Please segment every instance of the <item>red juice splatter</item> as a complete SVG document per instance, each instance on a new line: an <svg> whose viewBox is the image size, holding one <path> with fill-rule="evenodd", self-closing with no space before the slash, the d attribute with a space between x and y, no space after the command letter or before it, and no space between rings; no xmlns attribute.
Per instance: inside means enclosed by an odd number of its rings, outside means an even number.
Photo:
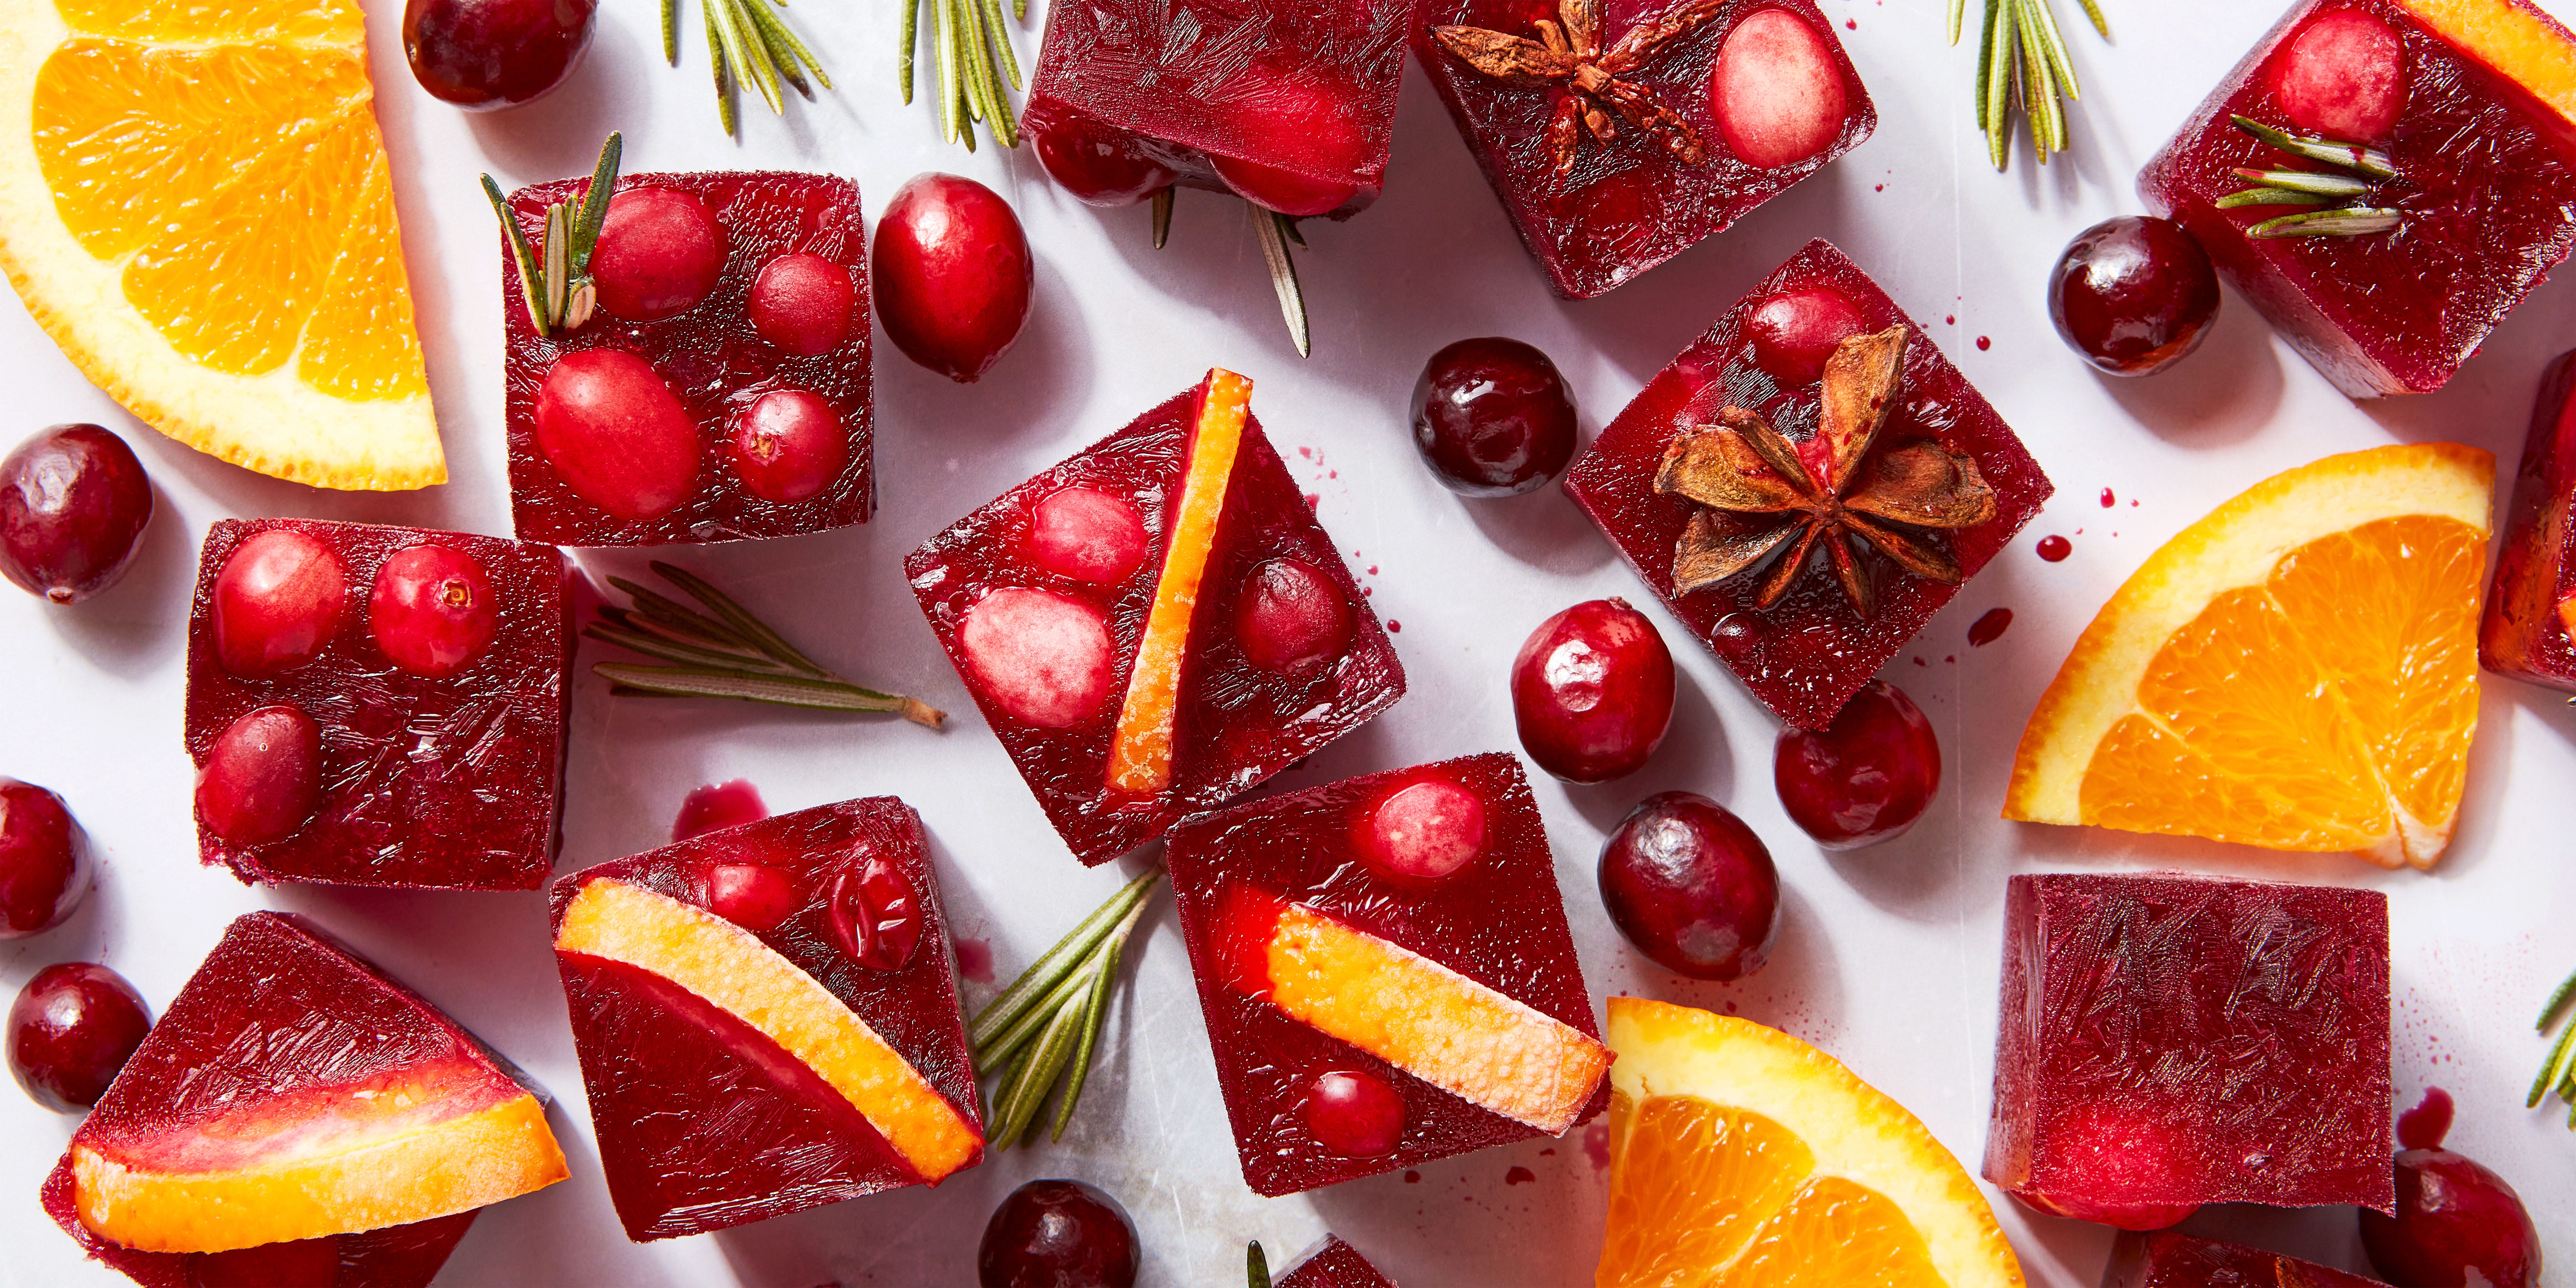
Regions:
<svg viewBox="0 0 2576 1288"><path fill-rule="evenodd" d="M1537 1179L1534 1173L1526 1167L1515 1165L1508 1169L1504 1178L1507 1185L1534 1183Z"/></svg>
<svg viewBox="0 0 2576 1288"><path fill-rule="evenodd" d="M1404 1182L1408 1184L1419 1184L1421 1180L1421 1173L1417 1170L1407 1170L1403 1175Z"/></svg>
<svg viewBox="0 0 2576 1288"><path fill-rule="evenodd" d="M2111 508L2117 503L2113 490L2106 486L2100 493L2100 505L2104 508Z"/></svg>
<svg viewBox="0 0 2576 1288"><path fill-rule="evenodd" d="M1319 494L1307 493L1302 497L1311 510L1319 510L1320 500Z"/></svg>
<svg viewBox="0 0 2576 1288"><path fill-rule="evenodd" d="M1846 19L1846 26L1848 30L1857 30L1857 22L1853 19Z"/></svg>
<svg viewBox="0 0 2576 1288"><path fill-rule="evenodd" d="M1972 647L1981 647L2002 636L2011 623L2013 615L2009 608L1997 607L1988 611L1977 619L1968 630L1967 637Z"/></svg>
<svg viewBox="0 0 2576 1288"><path fill-rule="evenodd" d="M1368 575L1379 575L1379 566L1372 564L1367 567L1366 571Z"/></svg>
<svg viewBox="0 0 2576 1288"><path fill-rule="evenodd" d="M969 979L989 985L995 982L993 967L994 957L989 941L975 938L953 938L953 945L959 973Z"/></svg>
<svg viewBox="0 0 2576 1288"><path fill-rule="evenodd" d="M2049 535L2040 539L2036 547L2036 552L2042 560L2053 563L2065 560L2071 553L2071 542L2063 536Z"/></svg>
<svg viewBox="0 0 2576 1288"><path fill-rule="evenodd" d="M1955 315L1947 315L1944 322L1949 325L1956 325L1956 319Z"/></svg>
<svg viewBox="0 0 2576 1288"><path fill-rule="evenodd" d="M1606 1125L1596 1123L1587 1127L1583 1134L1581 1142L1588 1161L1596 1171L1606 1169L1609 1163L1609 1133Z"/></svg>
<svg viewBox="0 0 2576 1288"><path fill-rule="evenodd" d="M1989 336L1980 335L1976 341L1977 348L1981 351L1991 350L1992 342Z"/></svg>
<svg viewBox="0 0 2576 1288"><path fill-rule="evenodd" d="M1297 450L1301 459L1312 460L1314 457L1313 449L1309 446L1299 446Z"/></svg>
<svg viewBox="0 0 2576 1288"><path fill-rule="evenodd" d="M2440 1147L2452 1124L2455 1108L2452 1098L2442 1088L2428 1088L2419 1105L2399 1115L2396 1134L2401 1149L2435 1149Z"/></svg>
<svg viewBox="0 0 2576 1288"><path fill-rule="evenodd" d="M1402 628L1400 622L1390 619L1387 623L1387 630L1391 633L1400 633Z"/></svg>
<svg viewBox="0 0 2576 1288"><path fill-rule="evenodd" d="M1540 1156L1555 1156L1556 1150L1551 1147L1549 1148L1543 1148L1540 1152Z"/></svg>
<svg viewBox="0 0 2576 1288"><path fill-rule="evenodd" d="M705 785L693 790L685 797L674 822L671 835L674 842L683 841L718 830L768 818L770 813L754 784L745 778L723 783Z"/></svg>
<svg viewBox="0 0 2576 1288"><path fill-rule="evenodd" d="M1882 183L1876 185L1874 190L1878 192L1883 192L1886 186Z"/></svg>

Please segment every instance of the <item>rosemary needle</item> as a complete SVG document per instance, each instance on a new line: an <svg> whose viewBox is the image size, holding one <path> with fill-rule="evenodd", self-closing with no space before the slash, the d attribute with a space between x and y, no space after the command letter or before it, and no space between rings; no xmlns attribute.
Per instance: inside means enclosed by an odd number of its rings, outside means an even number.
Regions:
<svg viewBox="0 0 2576 1288"><path fill-rule="evenodd" d="M903 103L913 102L917 46L926 37L938 72L936 109L943 139L975 149L974 123L981 122L992 139L1007 148L1018 146L1018 121L1003 88L1004 82L1015 92L1023 87L1020 67L1011 43L999 0L899 0L902 8L897 70L898 87ZM920 10L925 2L933 7L925 33ZM1026 18L1026 0L1014 0L1014 15Z"/></svg>
<svg viewBox="0 0 2576 1288"><path fill-rule="evenodd" d="M865 688L826 670L707 582L675 566L656 561L652 571L701 605L702 612L625 578L609 577L611 585L631 596L631 608L602 607L599 620L584 628L583 636L655 659L665 665L594 663L592 671L612 683L612 694L681 697L719 697L811 709L897 713L913 723L939 729L946 714L916 699Z"/></svg>
<svg viewBox="0 0 2576 1288"><path fill-rule="evenodd" d="M975 1017L968 1032L978 1073L1001 1076L993 1098L987 1139L996 1151L1018 1142L1035 1143L1034 1121L1061 1080L1064 1086L1049 1138L1060 1139L1083 1089L1127 945L1162 877L1159 867L1134 879L1041 957Z"/></svg>
<svg viewBox="0 0 2576 1288"><path fill-rule="evenodd" d="M813 51L786 26L778 11L784 0L701 0L720 124L729 137L738 131L735 92L747 82L776 115L785 113L781 82L809 100L815 95L807 77L827 90L832 84ZM662 27L666 60L678 65L678 0L662 0Z"/></svg>

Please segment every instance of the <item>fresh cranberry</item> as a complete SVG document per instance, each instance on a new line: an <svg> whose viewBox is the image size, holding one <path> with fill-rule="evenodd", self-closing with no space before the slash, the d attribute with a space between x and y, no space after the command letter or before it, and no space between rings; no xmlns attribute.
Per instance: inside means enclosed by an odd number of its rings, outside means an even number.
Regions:
<svg viewBox="0 0 2576 1288"><path fill-rule="evenodd" d="M1712 71L1708 99L1728 149L1748 165L1769 170L1796 164L1823 152L1840 134L1847 111L1843 78L1822 37L1807 21L1784 9L1766 7L1741 19L1722 43Z"/></svg>
<svg viewBox="0 0 2576 1288"><path fill-rule="evenodd" d="M200 770L194 796L198 819L219 838L237 845L257 845L292 835L310 818L321 802L321 730L313 719L294 706L278 705L256 709L236 719L213 743Z"/></svg>
<svg viewBox="0 0 2576 1288"><path fill-rule="evenodd" d="M1052 572L1081 581L1103 584L1120 582L1144 560L1148 538L1141 515L1128 499L1088 488L1072 487L1053 492L1032 508L1026 550L1032 561Z"/></svg>
<svg viewBox="0 0 2576 1288"><path fill-rule="evenodd" d="M421 87L438 99L471 110L499 109L533 101L555 88L579 61L591 42L595 0L409 0L404 11L402 39L410 69Z"/></svg>
<svg viewBox="0 0 2576 1288"><path fill-rule="evenodd" d="M1112 649L1105 621L1097 608L1064 595L1032 588L1008 587L988 592L968 611L957 635L978 690L1013 718L1044 728L1068 728L1091 718L1107 697L1112 681Z"/></svg>
<svg viewBox="0 0 2576 1288"><path fill-rule="evenodd" d="M264 679L308 662L319 654L336 631L347 599L346 574L338 554L322 540L294 528L271 528L243 540L228 557L211 591L211 628L218 659L227 672L246 679Z"/></svg>
<svg viewBox="0 0 2576 1288"><path fill-rule="evenodd" d="M117 973L101 965L71 961L48 966L30 978L9 1009L6 1024L6 1061L15 1079L36 1102L58 1113L93 1106L146 1035L151 1023L141 995Z"/></svg>
<svg viewBox="0 0 2576 1288"><path fill-rule="evenodd" d="M77 907L93 885L93 865L86 838L59 797L47 789L0 775L0 941L28 936L59 926Z"/></svg>
<svg viewBox="0 0 2576 1288"><path fill-rule="evenodd" d="M1603 847L1598 878L1604 905L1624 937L1659 965L1690 978L1725 981L1749 975L1762 967L1779 928L1778 875L1766 847L1743 821L1709 798L1683 790L1649 796L1624 818Z"/></svg>
<svg viewBox="0 0 2576 1288"><path fill-rule="evenodd" d="M2404 109L2409 93L2406 56L2399 37L2383 20L2360 8L2336 8L2319 13L2291 39L2274 75L2273 90L2284 114L2297 128L2341 141L2366 144L2385 138Z"/></svg>
<svg viewBox="0 0 2576 1288"><path fill-rule="evenodd" d="M1652 622L1622 600L1615 598L1580 603L1547 619L1527 638L1512 666L1511 689L1519 737L1526 751L1545 771L1568 782L1595 783L1620 777L1642 766L1667 733L1674 703L1674 671L1671 656Z"/></svg>
<svg viewBox="0 0 2576 1288"><path fill-rule="evenodd" d="M1785 389L1800 388L1819 381L1827 361L1841 342L1864 331L1865 325L1854 305L1841 293L1826 287L1808 287L1784 291L1765 298L1749 315L1744 330L1753 342L1755 363Z"/></svg>
<svg viewBox="0 0 2576 1288"><path fill-rule="evenodd" d="M848 337L856 302L856 287L848 269L821 256L805 253L781 255L764 266L755 280L750 293L749 312L754 331L772 345L798 356L818 356L840 347Z"/></svg>
<svg viewBox="0 0 2576 1288"><path fill-rule="evenodd" d="M1484 800L1463 784L1440 777L1405 784L1384 796L1367 814L1358 851L1374 870L1401 880L1420 882L1437 881L1465 868L1484 852L1488 838Z"/></svg>
<svg viewBox="0 0 2576 1288"><path fill-rule="evenodd" d="M549 464L580 498L624 520L655 519L676 509L694 491L701 457L696 425L667 383L645 360L617 349L595 348L565 354L549 368L537 392L534 414L536 442Z"/></svg>
<svg viewBox="0 0 2576 1288"><path fill-rule="evenodd" d="M980 1242L977 1263L979 1288L1133 1288L1140 1267L1139 1245L1133 1222L1115 1200L1095 1187L1074 1180L1044 1179L1026 1183L1010 1194L995 1211Z"/></svg>
<svg viewBox="0 0 2576 1288"><path fill-rule="evenodd" d="M2157 371L2193 351L2205 336L2222 298L2212 263L2199 243L2180 224L2152 217L2121 216L2090 227L2070 244L2050 278L2049 309L2060 336L2098 369L2116 375L2142 375Z"/></svg>
<svg viewBox="0 0 2576 1288"><path fill-rule="evenodd" d="M1304 1114L1311 1135L1331 1153L1346 1157L1375 1157L1392 1153L1401 1140L1405 1124L1405 1108L1400 1095L1381 1078L1363 1071L1333 1071L1320 1075L1311 1083Z"/></svg>
<svg viewBox="0 0 2576 1288"><path fill-rule="evenodd" d="M1313 668L1341 654L1353 630L1351 610L1344 593L1323 573L1303 561L1283 558L1264 562L1251 573L1237 602L1234 628L1248 660L1258 667L1277 672L1293 672Z"/></svg>
<svg viewBox="0 0 2576 1288"><path fill-rule="evenodd" d="M1357 195L1357 186L1252 158L1301 158L1308 166L1332 171L1357 164L1362 145L1352 115L1331 88L1312 76L1285 75L1257 63L1238 74L1235 97L1238 107L1231 131L1243 141L1244 155L1211 153L1209 159L1219 178L1246 201L1294 217L1320 216L1342 207Z"/></svg>
<svg viewBox="0 0 2576 1288"><path fill-rule="evenodd" d="M2360 1210L2360 1235L2371 1262L2384 1278L2408 1288L2533 1288L2541 1283L2542 1256L2536 1227L2514 1189L2495 1172L2451 1150L2408 1149L2395 1157L2396 1211L2392 1217L2366 1208Z"/></svg>
<svg viewBox="0 0 2576 1288"><path fill-rule="evenodd" d="M798 502L818 494L840 477L849 459L848 437L832 405L818 395L802 389L777 389L763 395L736 417L727 451L733 470L751 492L765 500L782 504Z"/></svg>
<svg viewBox="0 0 2576 1288"><path fill-rule="evenodd" d="M379 647L402 670L425 677L442 678L457 673L485 654L497 629L497 605L493 589L478 559L448 546L425 544L408 547L389 557L379 570L370 599L370 628Z"/></svg>
<svg viewBox="0 0 2576 1288"><path fill-rule="evenodd" d="M770 817L770 812L754 784L745 778L723 783L703 785L688 793L676 815L671 834L672 842L685 841L708 833Z"/></svg>
<svg viewBox="0 0 2576 1288"><path fill-rule="evenodd" d="M1575 408L1559 370L1543 352L1518 340L1490 337L1458 341L1441 348L1430 358L1413 391L1411 421L1416 449L1444 485L1461 494L1480 497L1519 495L1539 488L1566 466L1576 446Z"/></svg>
<svg viewBox="0 0 2576 1288"><path fill-rule="evenodd" d="M934 173L917 176L898 190L880 218L873 239L872 270L876 308L889 337L914 362L962 384L977 380L1012 346L1027 320L1033 287L1033 260L1022 226L1008 203L984 185L955 175Z"/></svg>
<svg viewBox="0 0 2576 1288"><path fill-rule="evenodd" d="M189 1254L187 1261L189 1288L331 1288L338 1283L341 1264L340 1240L334 1235L319 1238L262 1245L218 1253Z"/></svg>
<svg viewBox="0 0 2576 1288"><path fill-rule="evenodd" d="M846 868L835 880L829 907L830 924L844 951L863 966L882 971L900 970L915 956L922 938L924 918L919 896L905 876L882 855L871 855L863 865Z"/></svg>
<svg viewBox="0 0 2576 1288"><path fill-rule="evenodd" d="M612 316L636 323L671 318L696 306L713 292L722 274L728 243L716 217L698 196L674 189L639 185L615 191L591 255L590 268L600 307Z"/></svg>
<svg viewBox="0 0 2576 1288"><path fill-rule="evenodd" d="M1900 689L1875 678L1862 688L1823 731L1784 727L1775 747L1775 785L1788 816L1826 849L1845 850L1891 840L1907 831L1922 815L1940 785L1941 757L1936 734L1918 706Z"/></svg>
<svg viewBox="0 0 2576 1288"><path fill-rule="evenodd" d="M770 866L747 863L713 864L706 873L706 905L709 911L757 934L776 928L797 910L800 902L793 884L786 874Z"/></svg>
<svg viewBox="0 0 2576 1288"><path fill-rule="evenodd" d="M139 550L139 538L153 511L152 489L141 463L121 438L94 423L54 426L26 440L0 460L0 576L59 605L74 603L102 591L123 575Z"/></svg>
<svg viewBox="0 0 2576 1288"><path fill-rule="evenodd" d="M1178 173L1149 154L1135 135L1089 121L1068 120L1053 124L1034 138L1036 154L1049 176L1079 200L1098 206L1122 206L1138 202L1178 181Z"/></svg>

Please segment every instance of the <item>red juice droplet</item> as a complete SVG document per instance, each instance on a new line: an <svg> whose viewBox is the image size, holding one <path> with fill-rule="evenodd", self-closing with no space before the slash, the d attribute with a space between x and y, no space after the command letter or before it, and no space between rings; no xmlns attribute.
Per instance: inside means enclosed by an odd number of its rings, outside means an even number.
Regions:
<svg viewBox="0 0 2576 1288"><path fill-rule="evenodd" d="M2042 560L2053 563L2065 560L2071 553L2071 542L2063 536L2050 535L2042 538L2037 543L2036 552Z"/></svg>
<svg viewBox="0 0 2576 1288"><path fill-rule="evenodd" d="M1387 623L1387 630L1391 633L1400 633L1402 628L1400 622L1390 619Z"/></svg>
<svg viewBox="0 0 2576 1288"><path fill-rule="evenodd" d="M1367 574L1372 576L1379 575L1379 567L1373 564L1368 566L1366 570Z"/></svg>
<svg viewBox="0 0 2576 1288"><path fill-rule="evenodd" d="M2104 508L2111 508L2117 503L2113 490L2106 486L2100 493L2100 505Z"/></svg>
<svg viewBox="0 0 2576 1288"><path fill-rule="evenodd" d="M1853 19L1846 19L1846 26L1848 30L1857 30L1857 22Z"/></svg>
<svg viewBox="0 0 2576 1288"><path fill-rule="evenodd" d="M1955 315L1945 316L1945 323L1951 325L1956 325L1957 320Z"/></svg>
<svg viewBox="0 0 2576 1288"><path fill-rule="evenodd" d="M1992 344L1991 337L1982 335L1977 338L1976 342L1977 348L1981 351L1991 350Z"/></svg>
<svg viewBox="0 0 2576 1288"><path fill-rule="evenodd" d="M1308 493L1302 498L1312 511L1319 509L1320 501L1320 494Z"/></svg>
<svg viewBox="0 0 2576 1288"><path fill-rule="evenodd" d="M993 970L994 957L989 941L972 938L954 938L953 945L959 973L969 979L989 985L995 982Z"/></svg>
<svg viewBox="0 0 2576 1288"><path fill-rule="evenodd" d="M1406 1184L1419 1184L1422 1176L1418 1170L1409 1170L1404 1173L1403 1179Z"/></svg>
<svg viewBox="0 0 2576 1288"><path fill-rule="evenodd" d="M767 818L771 815L754 784L744 778L723 783L705 785L691 791L683 801L672 828L672 841L682 841L722 829Z"/></svg>
<svg viewBox="0 0 2576 1288"><path fill-rule="evenodd" d="M2010 625L2013 615L2009 608L1997 607L1986 612L1973 623L1966 634L1971 647L1981 647L2001 637Z"/></svg>
<svg viewBox="0 0 2576 1288"><path fill-rule="evenodd" d="M1526 1167L1514 1165L1508 1169L1504 1178L1507 1185L1534 1183L1537 1179L1534 1173Z"/></svg>
<svg viewBox="0 0 2576 1288"><path fill-rule="evenodd" d="M2448 1093L2437 1087L2428 1089L2418 1106L2399 1115L2396 1132L2400 1149L2439 1149L2452 1124L2455 1106Z"/></svg>

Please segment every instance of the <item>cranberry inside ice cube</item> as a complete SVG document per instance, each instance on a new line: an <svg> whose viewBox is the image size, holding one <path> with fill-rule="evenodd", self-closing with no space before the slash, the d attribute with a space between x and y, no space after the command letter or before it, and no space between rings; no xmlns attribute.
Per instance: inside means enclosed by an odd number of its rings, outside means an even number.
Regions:
<svg viewBox="0 0 2576 1288"><path fill-rule="evenodd" d="M1089 604L1050 591L1007 586L985 595L968 612L957 635L978 688L1009 716L1045 728L1065 728L1085 721L1099 709L1111 689L1113 662L1110 638L1101 612Z"/></svg>
<svg viewBox="0 0 2576 1288"><path fill-rule="evenodd" d="M882 855L871 855L863 865L845 870L836 878L829 907L830 924L844 951L863 966L882 971L897 971L910 962L923 938L923 913L919 896L899 869Z"/></svg>
<svg viewBox="0 0 2576 1288"><path fill-rule="evenodd" d="M1078 199L1096 206L1126 206L1178 181L1178 173L1149 154L1133 134L1070 117L1052 124L1036 136L1035 147L1041 164L1055 181Z"/></svg>
<svg viewBox="0 0 2576 1288"><path fill-rule="evenodd" d="M2175 1225L2198 1209L2196 1204L2127 1203L2116 1199L2117 1194L2173 1189L2189 1169L2168 1130L2144 1116L2133 1114L2112 1103L2074 1107L2058 1125L2059 1147L2070 1169L2086 1176L2089 1190L2103 1198L2081 1199L2063 1194L2016 1194L2034 1207L2059 1215L2129 1230L2152 1231Z"/></svg>
<svg viewBox="0 0 2576 1288"><path fill-rule="evenodd" d="M711 295L722 273L727 241L711 210L696 195L661 187L633 187L614 193L589 263L601 307L614 317L637 322L662 320L683 313Z"/></svg>
<svg viewBox="0 0 2576 1288"><path fill-rule="evenodd" d="M1309 1091L1304 1114L1311 1134L1330 1152L1346 1157L1374 1157L1391 1153L1401 1141L1405 1122L1403 1099L1381 1078L1363 1071L1332 1071L1316 1077Z"/></svg>
<svg viewBox="0 0 2576 1288"><path fill-rule="evenodd" d="M695 424L671 388L646 361L624 351L601 348L567 353L547 371L536 396L535 423L537 442L548 463L584 500L623 519L653 519L676 509L695 488L700 452Z"/></svg>
<svg viewBox="0 0 2576 1288"><path fill-rule="evenodd" d="M483 655L493 640L499 617L495 594L480 562L460 550L426 543L397 552L380 568L370 600L370 627L379 646L398 667L413 674L436 679L455 674Z"/></svg>
<svg viewBox="0 0 2576 1288"><path fill-rule="evenodd" d="M2346 142L2367 143L2384 138L2404 109L2409 92L2405 52L2397 34L2381 19L2357 7L2322 11L2293 38L2275 73L2273 90L2284 114L2301 129Z"/></svg>
<svg viewBox="0 0 2576 1288"><path fill-rule="evenodd" d="M331 1288L338 1283L341 1261L338 1237L328 1237L269 1244L217 1253L190 1254L186 1261L190 1288Z"/></svg>
<svg viewBox="0 0 2576 1288"><path fill-rule="evenodd" d="M762 864L732 863L712 865L706 875L706 907L713 913L757 934L774 929L796 910L798 903L795 888L786 873Z"/></svg>
<svg viewBox="0 0 2576 1288"><path fill-rule="evenodd" d="M1806 287L1779 292L1763 300L1749 315L1744 330L1753 343L1755 362L1783 388L1799 388L1819 381L1827 359L1841 342L1866 330L1858 311L1845 296L1827 287Z"/></svg>
<svg viewBox="0 0 2576 1288"><path fill-rule="evenodd" d="M260 708L238 718L215 740L199 773L194 799L199 819L221 839L239 845L257 845L292 835L309 819L321 801L321 729L311 717L293 706L278 705Z"/></svg>
<svg viewBox="0 0 2576 1288"><path fill-rule="evenodd" d="M217 655L225 670L246 679L266 678L313 660L336 630L347 596L345 572L339 557L327 544L306 533L291 528L271 528L244 541L229 555L212 591L210 617Z"/></svg>
<svg viewBox="0 0 2576 1288"><path fill-rule="evenodd" d="M1338 208L1357 195L1357 187L1255 158L1299 158L1318 169L1339 170L1362 149L1355 122L1329 86L1310 76L1287 75L1257 65L1242 72L1234 89L1237 133L1247 140L1247 155L1210 154L1211 164L1226 185L1249 202L1294 217L1320 216Z"/></svg>
<svg viewBox="0 0 2576 1288"><path fill-rule="evenodd" d="M1027 555L1041 567L1077 580L1103 584L1121 581L1143 561L1148 540L1143 518L1127 498L1079 487L1060 490L1040 501L1031 511L1031 525L1025 542Z"/></svg>
<svg viewBox="0 0 2576 1288"><path fill-rule="evenodd" d="M1249 660L1264 669L1282 672L1305 670L1339 655L1350 638L1353 617L1345 596L1323 573L1304 561L1283 558L1267 561L1254 570L1237 603L1235 630Z"/></svg>
<svg viewBox="0 0 2576 1288"><path fill-rule="evenodd" d="M820 492L840 476L848 461L848 437L830 402L803 389L777 389L763 395L737 417L728 444L728 459L745 486L762 499L782 504L802 501Z"/></svg>
<svg viewBox="0 0 2576 1288"><path fill-rule="evenodd" d="M771 344L798 356L818 356L838 348L848 338L857 291L847 268L815 254L795 253L780 256L766 264L754 281L749 298L749 313L755 332Z"/></svg>
<svg viewBox="0 0 2576 1288"><path fill-rule="evenodd" d="M1808 23L1785 9L1767 8L1747 16L1726 36L1711 74L1710 101L1728 149L1749 165L1770 170L1795 164L1821 153L1839 135L1847 110L1843 79L1821 35Z"/></svg>
<svg viewBox="0 0 2576 1288"><path fill-rule="evenodd" d="M1384 797L1368 815L1359 853L1383 874L1414 881L1436 881L1462 870L1482 853L1489 838L1484 801L1474 790L1447 778L1434 778L1405 785Z"/></svg>

